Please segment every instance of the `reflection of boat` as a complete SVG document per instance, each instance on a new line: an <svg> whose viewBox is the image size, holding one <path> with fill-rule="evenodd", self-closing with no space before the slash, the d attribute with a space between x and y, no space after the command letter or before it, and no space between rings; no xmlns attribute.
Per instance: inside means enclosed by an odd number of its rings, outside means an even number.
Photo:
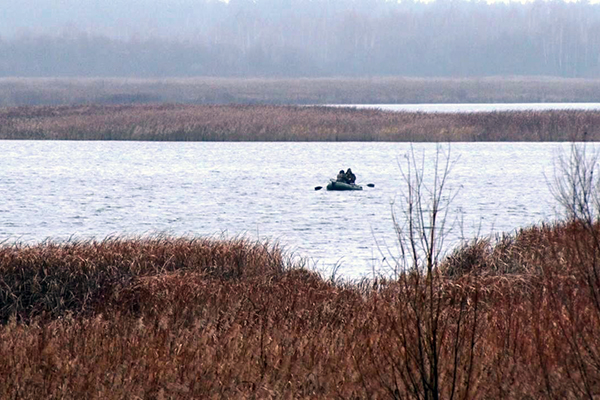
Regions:
<svg viewBox="0 0 600 400"><path fill-rule="evenodd" d="M363 190L362 186L355 184L346 183L338 181L331 179L329 184L326 186L327 190L341 190L339 191L348 190Z"/></svg>

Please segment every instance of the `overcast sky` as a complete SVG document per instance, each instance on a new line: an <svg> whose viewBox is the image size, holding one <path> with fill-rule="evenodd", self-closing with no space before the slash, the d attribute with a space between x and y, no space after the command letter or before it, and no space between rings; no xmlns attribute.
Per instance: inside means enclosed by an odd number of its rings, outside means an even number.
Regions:
<svg viewBox="0 0 600 400"><path fill-rule="evenodd" d="M199 5L207 0L79 0L0 0L0 36L6 38L30 34L67 34L77 31L100 34L118 38L129 38L138 35L144 36L186 38L201 33L202 27L213 23L215 11L220 5L218 0L212 0L212 5ZM267 0L275 4L293 4L294 0ZM212 20L205 21L207 13L205 7L211 7ZM330 0L331 2L352 3L352 0ZM506 2L512 0L489 0L488 2ZM590 3L598 3L600 0L590 0ZM231 0L235 1L251 1L249 0Z"/></svg>
<svg viewBox="0 0 600 400"><path fill-rule="evenodd" d="M229 0L229 4L218 0L0 0L0 76L236 76L367 76L390 75L421 76L467 76L534 75L570 77L600 77L600 5L585 3L567 3L559 0L522 3L497 0L491 4L484 1L440 0L429 3L407 0L400 3L383 0Z"/></svg>

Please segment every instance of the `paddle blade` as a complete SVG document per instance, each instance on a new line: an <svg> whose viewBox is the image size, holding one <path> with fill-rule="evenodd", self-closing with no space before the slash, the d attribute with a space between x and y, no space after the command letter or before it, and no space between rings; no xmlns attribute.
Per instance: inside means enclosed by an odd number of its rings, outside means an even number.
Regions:
<svg viewBox="0 0 600 400"><path fill-rule="evenodd" d="M316 191L317 191L323 188L321 187L323 186L318 186L313 189Z"/></svg>
<svg viewBox="0 0 600 400"><path fill-rule="evenodd" d="M372 188L376 186L374 185L376 184L370 183L365 186L367 186Z"/></svg>

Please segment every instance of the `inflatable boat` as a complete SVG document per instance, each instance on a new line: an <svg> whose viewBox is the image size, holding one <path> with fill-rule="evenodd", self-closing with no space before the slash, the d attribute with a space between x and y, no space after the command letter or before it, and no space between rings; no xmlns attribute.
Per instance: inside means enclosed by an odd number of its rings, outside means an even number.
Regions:
<svg viewBox="0 0 600 400"><path fill-rule="evenodd" d="M359 185L355 184L346 183L338 181L332 179L327 186L327 190L338 190L342 191L347 190L363 190L363 187Z"/></svg>

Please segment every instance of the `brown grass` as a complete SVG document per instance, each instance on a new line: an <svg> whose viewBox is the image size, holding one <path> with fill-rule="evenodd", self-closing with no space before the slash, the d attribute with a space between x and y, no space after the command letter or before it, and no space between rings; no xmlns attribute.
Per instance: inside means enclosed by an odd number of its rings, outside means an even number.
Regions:
<svg viewBox="0 0 600 400"><path fill-rule="evenodd" d="M396 282L382 279L357 283L333 283L288 262L276 247L242 241L227 242L204 239L165 238L1 247L0 252L0 294L2 322L0 334L0 398L445 398L593 398L600 395L600 315L598 281L593 272L598 269L598 233L573 222L530 228L496 242L481 241L462 249L445 261L430 280L415 273L403 274ZM423 389L423 378L431 379L432 360L436 360L437 397ZM438 316L437 332L430 332L429 316ZM428 357L434 349L440 357Z"/></svg>
<svg viewBox="0 0 600 400"><path fill-rule="evenodd" d="M539 111L474 113L458 114L399 113L341 108L282 106L240 106L149 105L119 106L89 105L85 106L21 107L0 109L0 139L99 140L207 141L388 141L392 142L413 141L565 141L583 138L583 133L587 132L587 140L600 140L600 112L584 111Z"/></svg>
<svg viewBox="0 0 600 400"><path fill-rule="evenodd" d="M1 297L0 322L6 322L10 316L26 321L37 316L56 318L71 312L87 314L102 312L108 301L123 288L129 287L135 278L161 275L173 272L182 273L190 271L208 277L223 279L244 278L269 276L284 269L286 262L276 247L249 243L244 240L225 242L209 239L154 238L130 240L108 239L101 242L74 242L63 244L48 243L38 246L17 245L0 248L2 287Z"/></svg>

